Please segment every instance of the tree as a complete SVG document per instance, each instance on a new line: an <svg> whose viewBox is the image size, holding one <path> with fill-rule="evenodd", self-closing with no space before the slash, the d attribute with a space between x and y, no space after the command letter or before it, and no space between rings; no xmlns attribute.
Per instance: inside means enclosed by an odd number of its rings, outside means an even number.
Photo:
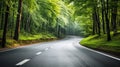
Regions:
<svg viewBox="0 0 120 67"><path fill-rule="evenodd" d="M5 15L5 20L3 33L2 42L2 46L4 49L6 42L6 38L7 30L8 20L9 12L9 8L8 4L6 4L6 8ZM7 1L9 2L11 0Z"/></svg>
<svg viewBox="0 0 120 67"><path fill-rule="evenodd" d="M103 33L105 34L106 33L105 28L105 6L103 5L105 5L103 1L105 0L101 0L102 10L102 25Z"/></svg>
<svg viewBox="0 0 120 67"><path fill-rule="evenodd" d="M108 12L108 4L109 6L108 0L106 0L106 8L105 13L106 25L107 37L107 41L111 41L110 28L109 24L110 25L109 23ZM103 2L105 5L104 1Z"/></svg>
<svg viewBox="0 0 120 67"><path fill-rule="evenodd" d="M18 7L18 12L16 21L16 25L14 35L14 39L17 40L19 39L20 25L22 12L22 0L19 0L18 4L19 2Z"/></svg>
<svg viewBox="0 0 120 67"><path fill-rule="evenodd" d="M112 28L114 32L114 35L118 34L117 33L117 12L118 4L118 0L112 0L112 4L113 6L111 10L111 18Z"/></svg>

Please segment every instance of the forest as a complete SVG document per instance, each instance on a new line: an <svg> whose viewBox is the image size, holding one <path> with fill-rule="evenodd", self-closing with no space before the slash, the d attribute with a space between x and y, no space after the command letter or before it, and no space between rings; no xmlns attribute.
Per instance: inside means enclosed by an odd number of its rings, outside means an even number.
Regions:
<svg viewBox="0 0 120 67"><path fill-rule="evenodd" d="M87 39L84 39L81 43L81 44L85 44L87 46L86 44L94 44L98 42L99 41L94 41L95 40L99 40L103 45L103 41L108 42L112 42L116 40L118 42L114 42L118 44L116 49L119 50L120 48L119 44L120 32L120 1L118 0L0 0L0 46L4 48L4 47L9 46L13 46L13 44L17 44L21 42L22 41L24 42L30 40L43 40L63 38L68 35L74 35L87 37ZM93 38L93 41L91 42L86 42L92 40ZM95 45L91 47L95 47L97 45Z"/></svg>

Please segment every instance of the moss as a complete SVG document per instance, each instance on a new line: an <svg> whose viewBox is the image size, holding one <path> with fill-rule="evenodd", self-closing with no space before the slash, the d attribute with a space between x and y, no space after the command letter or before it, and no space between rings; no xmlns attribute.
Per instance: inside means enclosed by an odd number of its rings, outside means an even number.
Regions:
<svg viewBox="0 0 120 67"><path fill-rule="evenodd" d="M112 40L113 41L107 41L106 39L106 35L104 34L105 35L98 37L100 36L95 35L91 36L88 37L83 39L80 43L81 45L86 46L92 48L98 49L106 51L115 52L120 53L120 44L119 46L120 42L119 38L120 40L120 34L115 36L114 37L112 33L111 32Z"/></svg>

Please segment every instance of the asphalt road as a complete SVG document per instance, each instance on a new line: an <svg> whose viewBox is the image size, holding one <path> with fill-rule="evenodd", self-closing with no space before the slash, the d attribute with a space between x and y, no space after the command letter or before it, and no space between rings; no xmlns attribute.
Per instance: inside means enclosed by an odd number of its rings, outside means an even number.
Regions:
<svg viewBox="0 0 120 67"><path fill-rule="evenodd" d="M80 45L79 46L79 42L82 38L74 36L71 36L64 39L50 42L47 42L35 44L28 46L18 48L2 52L0 52L0 67L120 67L120 60L117 58L115 58L111 56L94 51L91 50L84 47Z"/></svg>

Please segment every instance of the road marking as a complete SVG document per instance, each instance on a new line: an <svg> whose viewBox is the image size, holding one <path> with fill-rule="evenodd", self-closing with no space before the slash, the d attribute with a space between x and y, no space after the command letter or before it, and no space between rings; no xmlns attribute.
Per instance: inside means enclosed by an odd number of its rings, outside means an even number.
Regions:
<svg viewBox="0 0 120 67"><path fill-rule="evenodd" d="M44 50L47 51L49 49L47 48Z"/></svg>
<svg viewBox="0 0 120 67"><path fill-rule="evenodd" d="M30 62L30 59L26 59L16 64L16 66L19 66L24 64L28 62L29 60Z"/></svg>
<svg viewBox="0 0 120 67"><path fill-rule="evenodd" d="M83 46L85 48L96 53L103 55L116 60L120 61L120 59L116 57L106 54L102 52L91 49Z"/></svg>
<svg viewBox="0 0 120 67"><path fill-rule="evenodd" d="M39 52L37 53L35 54L38 55L39 55L43 52Z"/></svg>

